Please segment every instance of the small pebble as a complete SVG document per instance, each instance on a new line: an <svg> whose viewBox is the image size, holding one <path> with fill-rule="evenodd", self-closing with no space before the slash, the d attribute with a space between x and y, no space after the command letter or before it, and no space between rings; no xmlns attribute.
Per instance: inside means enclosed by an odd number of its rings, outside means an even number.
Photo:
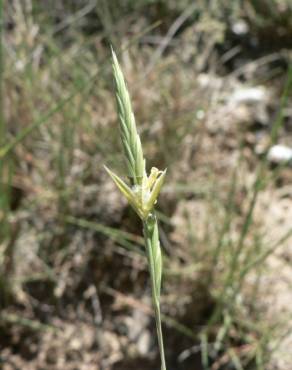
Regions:
<svg viewBox="0 0 292 370"><path fill-rule="evenodd" d="M276 145L272 147L271 147L268 153L267 157L269 161L273 163L280 164L287 163L292 164L292 148L289 147L284 145Z"/></svg>

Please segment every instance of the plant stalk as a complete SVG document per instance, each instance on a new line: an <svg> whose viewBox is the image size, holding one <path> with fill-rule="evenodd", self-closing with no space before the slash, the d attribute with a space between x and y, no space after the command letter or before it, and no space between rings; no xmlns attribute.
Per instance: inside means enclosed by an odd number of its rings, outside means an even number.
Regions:
<svg viewBox="0 0 292 370"><path fill-rule="evenodd" d="M166 370L166 366L164 348L162 329L161 321L160 302L160 290L161 282L162 262L159 238L157 218L154 214L150 214L148 218L143 222L143 228L146 246L151 285L153 306L154 308L155 317L157 333L161 363L161 370Z"/></svg>

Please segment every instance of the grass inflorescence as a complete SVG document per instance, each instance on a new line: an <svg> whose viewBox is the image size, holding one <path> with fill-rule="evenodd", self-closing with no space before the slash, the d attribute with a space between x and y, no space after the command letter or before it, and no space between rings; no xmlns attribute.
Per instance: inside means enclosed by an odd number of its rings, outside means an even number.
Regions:
<svg viewBox="0 0 292 370"><path fill-rule="evenodd" d="M121 138L123 143L124 153L128 166L129 174L132 184L128 186L123 180L107 168L105 168L121 192L126 198L137 214L142 219L145 243L148 259L152 291L152 297L155 314L159 347L161 359L161 369L166 370L163 338L161 324L160 301L160 296L162 272L162 259L157 219L154 208L156 202L167 170L161 171L153 167L148 177L146 171L146 161L143 155L141 141L137 131L134 114L132 110L130 98L121 69L114 51L112 51L113 67L116 90L116 94L120 125Z"/></svg>

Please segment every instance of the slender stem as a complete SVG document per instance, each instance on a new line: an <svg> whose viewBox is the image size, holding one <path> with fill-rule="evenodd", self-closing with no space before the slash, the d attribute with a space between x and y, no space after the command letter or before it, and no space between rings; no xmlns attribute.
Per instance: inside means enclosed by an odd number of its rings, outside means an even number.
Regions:
<svg viewBox="0 0 292 370"><path fill-rule="evenodd" d="M154 308L156 325L159 348L161 361L161 370L166 370L166 366L164 348L162 329L161 323L160 300L160 287L162 266L161 255L159 240L157 220L154 215L150 215L147 219L143 224L144 228L144 234L147 252L149 270L151 279L152 299Z"/></svg>
<svg viewBox="0 0 292 370"><path fill-rule="evenodd" d="M154 304L155 316L157 332L158 341L159 345L160 356L161 360L161 370L166 370L166 366L164 349L163 336L162 332L161 319L160 307L159 302L158 304Z"/></svg>

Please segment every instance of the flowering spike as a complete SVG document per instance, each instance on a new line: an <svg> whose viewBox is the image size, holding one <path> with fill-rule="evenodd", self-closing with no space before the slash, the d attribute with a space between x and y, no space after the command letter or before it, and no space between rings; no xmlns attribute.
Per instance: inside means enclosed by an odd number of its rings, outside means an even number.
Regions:
<svg viewBox="0 0 292 370"><path fill-rule="evenodd" d="M123 75L115 53L112 48L112 60L114 77L116 89L116 96L120 125L121 134L124 151L130 176L133 178L134 184L141 184L142 179L145 167L144 164L142 147L139 135L137 131L134 114L132 110L131 101Z"/></svg>
<svg viewBox="0 0 292 370"><path fill-rule="evenodd" d="M130 98L123 75L116 56L112 49L112 59L114 76L116 88L116 93L117 103L120 121L120 126L122 142L129 172L134 184L132 188L125 184L120 178L107 168L106 169L119 189L124 195L142 220L146 220L149 215L152 211L156 202L165 176L166 171L160 171L156 168L152 168L148 178L146 171L146 166L141 143L137 130L134 116L131 105Z"/></svg>

